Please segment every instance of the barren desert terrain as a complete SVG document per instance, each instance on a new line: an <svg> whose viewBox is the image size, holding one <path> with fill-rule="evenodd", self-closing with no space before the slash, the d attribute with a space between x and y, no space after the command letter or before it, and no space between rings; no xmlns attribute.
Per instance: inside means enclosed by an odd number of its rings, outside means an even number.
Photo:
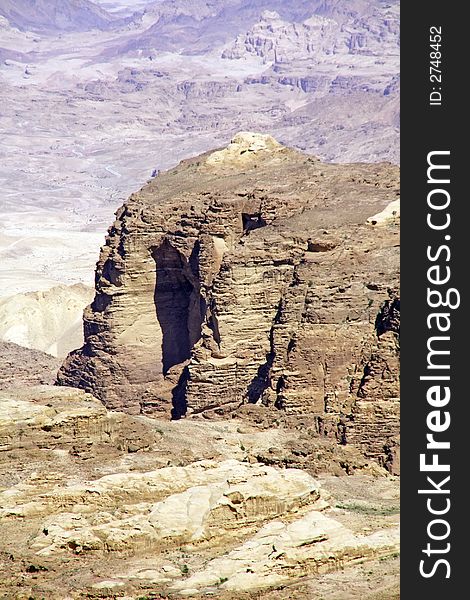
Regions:
<svg viewBox="0 0 470 600"><path fill-rule="evenodd" d="M15 5L24 12L12 18L11 5L4 0L0 4L0 79L3 99L0 117L2 135L0 177L2 188L0 242L1 296L46 289L58 284L93 283L93 271L103 236L118 206L158 170L165 170L185 158L224 144L239 130L265 131L285 143L334 162L398 160L398 3L373 2L323 3L299 2L290 7L280 2L149 2L141 13L143 2L127 5L127 13L105 23L97 7L94 21L84 9L80 15L80 31L74 31L67 19L51 24L43 17L32 32L27 1Z"/></svg>
<svg viewBox="0 0 470 600"><path fill-rule="evenodd" d="M150 600L215 597L224 600L397 600L399 596L399 170L399 2L391 0L0 0L0 529L0 597L10 600Z"/></svg>

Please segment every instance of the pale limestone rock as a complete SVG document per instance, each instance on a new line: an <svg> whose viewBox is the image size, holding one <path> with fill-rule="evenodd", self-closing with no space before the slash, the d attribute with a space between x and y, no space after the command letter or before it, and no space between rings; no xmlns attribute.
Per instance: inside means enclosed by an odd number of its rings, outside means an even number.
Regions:
<svg viewBox="0 0 470 600"><path fill-rule="evenodd" d="M391 221L400 217L400 201L401 200L397 199L386 206L384 210L372 216L367 219L367 224L374 225L382 225L386 224Z"/></svg>
<svg viewBox="0 0 470 600"><path fill-rule="evenodd" d="M106 589L112 589L116 588L121 587L126 584L120 581L110 580L104 580L102 581L97 583L92 586L95 589L101 590Z"/></svg>
<svg viewBox="0 0 470 600"><path fill-rule="evenodd" d="M184 596L203 594L236 596L242 590L255 590L306 576L312 579L319 574L393 553L397 549L393 518L374 519L369 530L387 528L367 536L353 535L349 527L362 534L364 522L358 512L329 508L331 500L307 472L289 468L280 469L257 463L253 457L263 453L272 460L283 439L282 428L260 431L234 419L227 421L186 420L171 422L108 412L101 403L79 390L44 386L23 390L9 390L0 396L0 417L5 454L14 461L1 469L0 528L3 534L2 552L17 559L7 565L6 584L11 590L17 575L24 577L25 564L49 568L38 572L43 584L61 586L58 598L73 597L77 588L75 570L78 565L80 591L135 598L155 589ZM246 461L224 459L192 462L185 466L153 468L155 461L181 455L187 445L195 457L200 450L200 437L206 446L219 439L226 456L238 456ZM136 423L163 429L149 451L128 453L126 438ZM382 311L381 328L396 326L396 307L392 304ZM365 389L375 386L377 369L373 366L370 380L360 381ZM302 451L301 431L290 432L298 439L295 447ZM89 447L83 458L75 452L82 443ZM241 441L252 446L252 456L240 449ZM371 478L362 494L369 499ZM166 436L171 438L169 446L160 446ZM116 453L116 439L122 451ZM381 491L380 499L390 498ZM237 448L228 444L231 437Z"/></svg>
<svg viewBox="0 0 470 600"><path fill-rule="evenodd" d="M397 551L399 547L399 530L395 528L374 533L367 536L354 535L351 531L332 518L317 511L310 511L300 519L290 522L273 521L263 527L250 539L224 556L214 559L201 571L196 573L186 580L173 584L174 590L185 590L188 595L203 592L206 587L219 585L220 589L233 591L250 590L278 585L288 581L294 572L298 576L302 574L328 572L333 566L344 565L365 556L385 556Z"/></svg>
<svg viewBox="0 0 470 600"><path fill-rule="evenodd" d="M265 134L246 132L238 132L225 149L213 152L207 159L206 164L211 165L223 164L236 165L239 163L241 167L245 163L261 152L277 152L282 150L283 146L276 141L272 136Z"/></svg>
<svg viewBox="0 0 470 600"><path fill-rule="evenodd" d="M79 552L87 550L106 549L120 550L140 546L157 546L165 541L199 541L234 534L240 529L285 514L296 512L305 506L325 507L325 501L321 500L318 485L313 478L303 471L293 469L281 470L229 460L219 464L208 461L192 464L185 468L168 468L149 473L137 474L118 474L102 478L85 486L71 486L66 490L59 488L42 498L39 509L44 509L45 505L60 507L70 506L72 512L59 514L44 523L43 533L37 536L33 546L41 556L47 556L67 547ZM126 497L132 497L132 504L110 511L110 507ZM164 497L160 502L136 502L139 498ZM87 507L72 502L88 495ZM19 505L16 510L28 508L28 514L32 514L31 506ZM13 514L10 508L3 514Z"/></svg>

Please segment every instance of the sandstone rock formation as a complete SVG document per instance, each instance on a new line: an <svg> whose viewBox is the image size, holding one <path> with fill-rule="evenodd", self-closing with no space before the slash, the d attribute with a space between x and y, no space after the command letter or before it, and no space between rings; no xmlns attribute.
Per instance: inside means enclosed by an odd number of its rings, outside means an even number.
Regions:
<svg viewBox="0 0 470 600"><path fill-rule="evenodd" d="M43 448L50 452L57 448L73 451L78 454L99 444L110 445L130 452L151 446L157 436L136 420L120 413L109 413L102 404L90 395L74 389L56 389L46 386L23 388L10 388L0 394L0 452L14 452L20 450L37 450Z"/></svg>
<svg viewBox="0 0 470 600"><path fill-rule="evenodd" d="M319 501L320 495L318 485L307 473L293 469L279 470L265 466L245 464L231 460L218 463L211 461L196 462L186 467L173 467L145 473L115 474L62 491L58 489L60 501L53 490L49 495L43 495L40 503L30 502L26 505L18 505L19 494L15 495L15 507L5 508L0 514L0 518L10 514L34 515L35 511L45 513L45 503L60 504L59 512L47 520L44 526L47 532L38 535L32 545L38 555L45 556L70 548L78 552L96 550L125 550L143 547L148 548L209 540L215 544L221 536L238 535L243 528L249 529L266 520L298 512L302 507L325 508L327 504ZM97 499L96 504L88 501L85 514L79 516L73 508L88 493ZM132 498L132 505L125 501L125 497Z"/></svg>
<svg viewBox="0 0 470 600"><path fill-rule="evenodd" d="M180 581L173 585L173 589L181 590L188 595L194 595L218 585L223 590L249 590L287 583L295 571L296 576L329 572L333 563L344 566L366 556L386 556L397 550L399 543L399 531L397 527L365 536L358 536L334 519L316 511L310 511L305 516L290 523L273 521L261 528L255 536L226 555L210 562L205 569L195 574L185 581Z"/></svg>
<svg viewBox="0 0 470 600"><path fill-rule="evenodd" d="M96 395L110 408L139 413L216 416L229 412L244 404L261 403L282 414L309 415L320 434L333 437L341 444L358 443L366 454L386 463L386 441L398 433L398 225L395 219L380 227L365 223L397 198L398 169L391 165L330 165L282 146L268 136L241 133L234 138L228 148L191 159L151 181L119 210L97 264L95 300L85 312L85 346L69 355L58 375L58 383L80 387ZM385 314L392 307L396 314L392 324Z"/></svg>
<svg viewBox="0 0 470 600"><path fill-rule="evenodd" d="M0 393L0 596L7 598L43 597L49 600L79 599L87 597L125 597L136 600L152 596L156 589L176 597L199 594L214 595L224 600L258 597L262 589L274 588L299 580L314 586L322 582L323 573L348 573L358 581L363 578L355 570L355 562L364 560L370 573L376 572L382 560L392 560L398 549L397 510L398 478L363 475L347 478L322 475L322 483L305 470L269 466L253 460L255 454L274 445L280 450L291 432L280 429L259 430L240 420L210 421L169 421L108 411L99 401L79 389L38 386L26 388L11 388Z"/></svg>

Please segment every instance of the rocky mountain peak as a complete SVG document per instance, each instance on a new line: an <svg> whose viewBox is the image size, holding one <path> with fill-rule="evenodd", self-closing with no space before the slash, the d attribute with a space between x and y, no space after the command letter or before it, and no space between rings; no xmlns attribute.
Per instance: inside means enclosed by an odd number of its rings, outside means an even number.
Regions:
<svg viewBox="0 0 470 600"><path fill-rule="evenodd" d="M308 416L321 433L343 444L357 444L384 465L394 463L384 452L387 440L398 432L398 331L377 332L375 326L383 305L397 297L399 260L397 218L366 220L386 209L398 196L398 168L389 164L328 164L280 144L269 135L240 131L225 148L190 159L152 179L118 211L97 266L95 299L84 316L85 346L69 355L59 372L58 383L80 387L101 399L109 408L144 414L215 418L236 412L248 404L262 404L274 413L293 417Z"/></svg>
<svg viewBox="0 0 470 600"><path fill-rule="evenodd" d="M228 146L221 150L211 153L207 159L207 164L216 165L220 163L227 164L236 164L245 162L255 157L257 158L264 153L268 152L272 154L285 148L271 136L266 134L247 132L238 132L232 139Z"/></svg>
<svg viewBox="0 0 470 600"><path fill-rule="evenodd" d="M281 21L281 18L278 12L270 10L265 10L261 13L260 20L261 21Z"/></svg>

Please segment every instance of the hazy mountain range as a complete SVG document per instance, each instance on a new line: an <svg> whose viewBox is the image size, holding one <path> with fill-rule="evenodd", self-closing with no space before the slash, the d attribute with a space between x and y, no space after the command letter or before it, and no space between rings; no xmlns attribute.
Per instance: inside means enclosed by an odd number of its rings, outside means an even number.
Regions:
<svg viewBox="0 0 470 600"><path fill-rule="evenodd" d="M8 19L11 25L21 30L28 30L48 32L63 31L83 31L95 28L104 29L108 27L113 18L97 4L88 0L0 0L0 15Z"/></svg>

